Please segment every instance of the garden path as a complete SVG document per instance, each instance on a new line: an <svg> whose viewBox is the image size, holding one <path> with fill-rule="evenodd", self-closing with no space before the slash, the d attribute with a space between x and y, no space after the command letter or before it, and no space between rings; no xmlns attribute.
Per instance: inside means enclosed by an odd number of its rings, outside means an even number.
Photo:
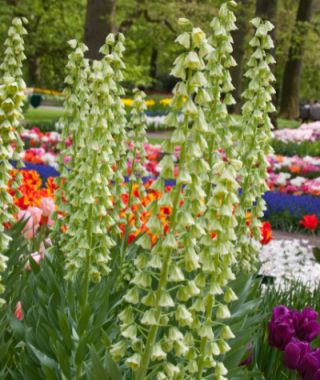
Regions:
<svg viewBox="0 0 320 380"><path fill-rule="evenodd" d="M299 233L293 233L282 231L277 230L273 230L273 236L274 240L286 240L297 239L302 241L303 240L307 240L310 245L320 247L320 236L315 236L307 234Z"/></svg>

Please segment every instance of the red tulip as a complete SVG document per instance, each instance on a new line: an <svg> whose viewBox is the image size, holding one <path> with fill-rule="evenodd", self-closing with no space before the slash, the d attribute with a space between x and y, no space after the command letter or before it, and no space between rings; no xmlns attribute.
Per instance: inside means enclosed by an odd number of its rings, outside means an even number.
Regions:
<svg viewBox="0 0 320 380"><path fill-rule="evenodd" d="M314 231L317 229L319 221L316 215L314 214L312 215L305 215L302 220L300 220L299 224L300 224L305 228Z"/></svg>
<svg viewBox="0 0 320 380"><path fill-rule="evenodd" d="M259 242L263 245L266 245L271 242L272 238L272 231L270 223L264 221L260 229L262 237L261 241Z"/></svg>

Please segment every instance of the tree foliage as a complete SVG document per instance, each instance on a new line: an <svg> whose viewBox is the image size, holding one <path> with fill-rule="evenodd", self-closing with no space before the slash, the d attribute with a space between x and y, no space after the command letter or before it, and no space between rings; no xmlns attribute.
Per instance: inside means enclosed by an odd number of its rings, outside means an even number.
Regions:
<svg viewBox="0 0 320 380"><path fill-rule="evenodd" d="M173 87L173 79L167 73L178 51L173 41L177 32L175 22L179 17L186 17L206 31L210 31L209 24L223 0L114 0L115 14L109 29L126 33L127 38L125 58L127 63L126 78L129 85L142 85L166 91ZM87 6L95 1L79 0L0 0L0 38L4 42L6 29L14 16L23 16L29 18L28 35L26 42L26 53L27 57L26 72L27 85L32 85L62 89L65 65L67 61L68 44L65 42L74 37L86 40L85 31L88 27L86 23ZM291 42L296 40L297 30L294 26L299 2L295 0L278 0L276 20L276 44L275 55L277 63L275 70L277 95L281 95L281 84ZM320 37L319 20L320 0L314 0L312 25L306 33L305 52L301 77L301 96L305 99L317 98L320 90L320 74L318 61ZM256 7L260 0L237 0L238 29L233 36L235 40L240 36L245 47L251 30L249 21L254 15ZM238 44L236 40L235 53L240 69L233 69L233 82L238 89L236 99L241 92L241 63L250 53L244 49L237 52ZM101 22L101 15L97 13L96 20ZM93 24L95 19L91 18Z"/></svg>

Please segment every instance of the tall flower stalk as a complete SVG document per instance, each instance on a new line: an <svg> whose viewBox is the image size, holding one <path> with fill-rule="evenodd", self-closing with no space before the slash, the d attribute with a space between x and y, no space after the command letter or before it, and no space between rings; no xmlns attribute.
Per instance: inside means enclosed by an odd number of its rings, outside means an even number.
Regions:
<svg viewBox="0 0 320 380"><path fill-rule="evenodd" d="M153 374L159 378L183 378L184 374L194 373L194 361L190 360L183 364L184 358L192 348L194 339L191 332L193 323L199 330L200 324L189 304L201 292L195 280L199 266L199 259L196 249L197 241L205 232L200 224L196 223L197 214L205 212L205 207L201 198L205 193L202 187L201 177L208 172L208 165L203 157L202 148L207 146L203 134L199 132L200 124L205 117L202 105L211 100L206 90L207 82L204 73L205 66L204 59L211 50L204 33L201 29L193 27L187 19L179 19L180 25L186 29L176 40L184 48L184 52L176 59L172 74L180 80L175 87L171 104L172 110L166 118L167 125L177 127L170 140L163 143L166 154L160 163L160 175L153 185L153 189L161 192L164 196L150 204L149 210L152 214L147 225L151 232L160 238L152 248L148 235L143 235L137 242L141 249L134 262L135 275L124 298L125 307L119 316L121 323L120 327L123 340L111 346L111 355L117 360L126 357L125 364L135 371L134 379L147 379L150 374L150 366L155 367ZM174 163L173 154L176 144L181 147L177 185L169 192L164 192L165 180L174 176ZM161 205L172 207L168 233L164 232L158 217ZM184 116L182 124L178 120L178 115L182 112Z"/></svg>
<svg viewBox="0 0 320 380"><path fill-rule="evenodd" d="M208 154L208 160L211 166L220 156L219 150L223 150L228 157L232 157L233 147L233 141L232 128L234 124L234 120L228 113L227 107L235 103L235 101L231 93L234 89L229 69L237 65L232 56L233 49L232 45L233 41L231 34L236 28L235 22L236 18L231 8L236 5L234 1L227 1L221 7L219 11L218 16L213 19L210 25L212 29L212 34L209 40L214 49L208 56L207 71L207 75L211 86L210 91L212 100L208 109L208 125L207 129L209 145ZM207 192L210 191L208 186Z"/></svg>
<svg viewBox="0 0 320 380"><path fill-rule="evenodd" d="M66 279L74 279L79 272L83 275L83 294L82 301L84 305L87 301L89 282L99 282L101 277L109 273L110 251L114 243L108 232L114 223L109 211L113 209L112 199L109 185L113 177L112 162L112 147L114 143L111 132L115 116L112 110L114 100L112 94L111 89L115 88L114 71L111 66L113 57L107 53L101 61L94 61L88 80L90 93L88 98L89 110L87 117L87 126L83 131L78 147L77 158L79 165L77 169L77 174L68 185L74 188L75 194L70 201L74 210L68 221L67 229L68 240L61 249L66 255ZM105 44L101 50L103 54L107 49L110 43L110 36L108 36Z"/></svg>
<svg viewBox="0 0 320 380"><path fill-rule="evenodd" d="M258 242L261 238L260 229L261 223L259 219L264 215L265 203L262 196L268 189L266 182L268 163L265 156L273 152L270 143L272 136L271 132L272 126L269 114L275 111L272 101L272 96L275 91L271 83L275 80L269 65L274 63L274 59L269 51L273 48L273 41L269 34L274 26L269 22L255 18L252 22L256 29L255 35L249 44L255 49L248 63L248 69L245 75L249 80L248 86L243 96L246 101L242 108L242 128L238 136L239 143L238 148L239 159L243 162L243 167L240 173L241 194L240 199L240 205L237 209L238 226L236 231L238 238L238 257L240 269L252 270L257 260L259 246ZM250 221L246 222L249 215Z"/></svg>
<svg viewBox="0 0 320 380"><path fill-rule="evenodd" d="M128 199L124 234L121 247L121 262L123 261L126 250L127 249L129 236L131 229L129 217L133 208L135 210L135 224L139 223L140 214L144 211L144 207L140 200L145 194L145 189L143 185L143 178L146 173L143 164L146 164L146 157L144 145L147 141L146 136L147 118L145 112L147 107L145 102L146 94L142 91L136 89L134 92L134 98L130 115L130 119L128 125L129 130L128 137L132 146L127 155L127 160L131 161L131 168L128 167ZM135 197L134 193L138 193L138 197Z"/></svg>
<svg viewBox="0 0 320 380"><path fill-rule="evenodd" d="M64 226L68 226L70 217L78 211L76 205L74 209L73 198L78 199L78 189L74 184L79 174L78 170L81 163L78 158L78 152L86 144L85 137L85 131L87 124L89 109L88 96L89 98L88 78L90 70L88 60L84 59L84 54L87 48L84 44L79 43L75 40L72 40L68 43L73 50L68 57L67 70L67 75L65 79L66 86L64 90L64 95L65 99L64 106L64 112L61 121L63 125L61 148L62 150L59 160L60 177L57 178L56 182L58 186L56 193L56 202L59 207L59 212L63 215L62 219L57 212L55 216L56 223L51 237L63 246L67 242L70 237L68 233L62 233Z"/></svg>
<svg viewBox="0 0 320 380"><path fill-rule="evenodd" d="M22 110L22 106L25 96L24 94L25 84L22 77L22 63L25 58L23 36L27 33L24 27L26 19L14 18L8 32L8 36L4 44L5 49L3 62L0 67L2 77L0 83L0 187L0 273L6 269L6 264L7 258L2 254L8 246L10 239L6 233L3 224L15 221L13 216L17 211L13 198L7 191L8 182L10 178L10 172L13 168L11 161L15 161L18 168L23 165L19 155L23 149L23 143L18 134L22 131L21 120L23 119ZM15 178L15 182L12 186L17 189L21 177L18 172ZM4 287L0 283L0 294L4 292ZM0 298L0 305L4 303L4 300Z"/></svg>
<svg viewBox="0 0 320 380"><path fill-rule="evenodd" d="M216 357L225 354L230 348L226 341L234 337L232 331L222 320L230 316L227 304L237 298L232 289L227 287L228 282L235 278L231 268L235 262L235 243L236 238L235 229L237 223L234 210L239 201L238 196L239 185L236 179L238 171L241 167L241 162L232 158L233 152L232 118L228 114L227 105L233 104L234 100L230 92L233 88L229 70L235 63L231 55L232 51L232 42L231 31L235 29L235 17L230 8L235 3L231 1L222 5L218 15L212 22L212 35L210 41L215 49L208 55L207 72L209 90L212 100L207 108L208 122L208 128L206 132L208 136L208 142L207 159L209 164L208 183L205 196L206 202L206 211L202 218L207 234L200 240L200 263L202 267L202 288L197 307L202 314L202 333L200 337L200 346L197 358L197 369L195 379L200 380L214 371L216 378L223 379L227 371L222 362L217 361ZM217 301L216 297L223 294L223 301ZM222 158L221 147L225 158Z"/></svg>
<svg viewBox="0 0 320 380"><path fill-rule="evenodd" d="M125 108L121 98L124 94L124 90L121 84L124 78L123 73L125 69L125 65L123 61L123 55L125 50L124 43L125 39L122 33L116 35L110 34L107 39L107 43L102 50L103 53L110 57L110 61L111 67L114 73L113 77L114 85L110 87L110 94L113 98L110 105L110 109L106 109L106 117L109 117L107 113L111 112L113 116L112 122L110 125L113 142L112 147L112 153L111 157L113 161L112 165L114 170L113 181L113 185L111 191L114 201L114 205L112 217L116 222L118 224L123 222L120 217L120 211L124 206L121 195L124 190L123 185L127 167L127 155L128 151L127 147L128 141L125 127L127 122ZM115 228L114 231L119 233L118 228Z"/></svg>

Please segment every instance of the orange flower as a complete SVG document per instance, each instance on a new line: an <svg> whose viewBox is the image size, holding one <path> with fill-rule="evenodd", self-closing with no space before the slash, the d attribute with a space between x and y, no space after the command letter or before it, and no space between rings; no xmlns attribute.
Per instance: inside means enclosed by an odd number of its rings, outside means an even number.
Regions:
<svg viewBox="0 0 320 380"><path fill-rule="evenodd" d="M246 221L246 225L249 227L251 223L251 213L248 211L246 211L246 217L245 215Z"/></svg>
<svg viewBox="0 0 320 380"><path fill-rule="evenodd" d="M301 169L300 167L296 165L292 165L290 168L290 171L293 173L300 173Z"/></svg>

